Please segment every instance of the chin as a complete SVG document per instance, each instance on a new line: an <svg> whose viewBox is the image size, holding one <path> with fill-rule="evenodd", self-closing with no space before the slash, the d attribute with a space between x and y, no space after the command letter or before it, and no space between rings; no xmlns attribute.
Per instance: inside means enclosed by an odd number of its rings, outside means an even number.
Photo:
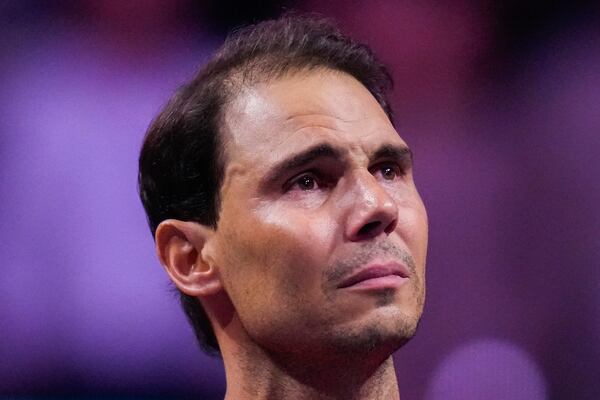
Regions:
<svg viewBox="0 0 600 400"><path fill-rule="evenodd" d="M415 335L419 320L418 316L409 316L398 311L395 316L388 315L385 317L378 316L372 321L364 321L358 326L353 329L343 329L331 336L330 340L327 347L336 349L336 353L347 355L351 354L363 358L376 358L382 361L389 357L397 350L409 341Z"/></svg>

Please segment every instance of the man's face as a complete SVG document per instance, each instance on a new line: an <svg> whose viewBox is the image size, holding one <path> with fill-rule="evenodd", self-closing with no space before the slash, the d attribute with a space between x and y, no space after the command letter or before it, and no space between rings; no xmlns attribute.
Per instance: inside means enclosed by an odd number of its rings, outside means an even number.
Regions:
<svg viewBox="0 0 600 400"><path fill-rule="evenodd" d="M384 348L392 351L413 335L423 307L425 262L427 243L427 219L424 207L413 182L410 152L377 102L364 86L347 74L326 70L293 73L279 79L244 89L226 109L224 120L225 175L221 191L221 211L215 238L218 250L216 260L224 286L243 328L252 340L270 351L310 354L337 353Z"/></svg>

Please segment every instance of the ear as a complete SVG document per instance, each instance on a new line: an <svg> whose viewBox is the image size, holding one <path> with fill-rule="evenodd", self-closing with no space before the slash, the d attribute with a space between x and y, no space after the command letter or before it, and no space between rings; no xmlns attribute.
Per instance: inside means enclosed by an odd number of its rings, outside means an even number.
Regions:
<svg viewBox="0 0 600 400"><path fill-rule="evenodd" d="M156 249L160 261L170 278L179 289L186 294L195 297L212 295L223 289L217 267L212 256L212 239L215 233L213 229L195 222L184 221L169 219L160 223L155 234Z"/></svg>

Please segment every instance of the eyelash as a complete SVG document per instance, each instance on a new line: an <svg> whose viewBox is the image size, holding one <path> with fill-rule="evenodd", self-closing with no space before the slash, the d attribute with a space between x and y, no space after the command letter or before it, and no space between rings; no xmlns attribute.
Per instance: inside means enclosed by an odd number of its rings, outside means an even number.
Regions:
<svg viewBox="0 0 600 400"><path fill-rule="evenodd" d="M383 179L388 180L394 180L405 175L405 170L401 166L394 162L382 162L375 165L369 169L374 176L377 171L381 171L385 168L390 168L395 174L392 179L387 179L382 175Z"/></svg>
<svg viewBox="0 0 600 400"><path fill-rule="evenodd" d="M314 171L307 171L289 180L283 187L283 191L286 192L292 190L296 185L300 191L310 191L315 189L314 184L319 188L327 187L327 180L321 175ZM402 167L396 163L391 161L389 162L383 162L376 164L368 169L374 175L380 171L383 179L389 181L393 181L405 175L406 173ZM382 170L388 168L395 174L391 179L386 179ZM309 178L312 184L310 187L301 187L302 183L306 183Z"/></svg>
<svg viewBox="0 0 600 400"><path fill-rule="evenodd" d="M294 178L289 181L284 187L284 192L291 190L295 186L301 183L303 179L312 179L312 182L320 187L324 186L324 181L313 172L305 172ZM307 189L299 188L299 190L304 191L309 191L314 189L314 186Z"/></svg>

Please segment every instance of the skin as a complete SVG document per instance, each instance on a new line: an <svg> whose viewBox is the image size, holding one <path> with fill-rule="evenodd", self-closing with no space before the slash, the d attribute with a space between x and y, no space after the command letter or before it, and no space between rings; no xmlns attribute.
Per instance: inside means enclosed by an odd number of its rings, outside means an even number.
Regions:
<svg viewBox="0 0 600 400"><path fill-rule="evenodd" d="M400 398L391 355L414 334L423 308L425 289L425 264L427 245L427 215L412 178L412 165L405 151L399 159L389 154L375 154L383 147L401 149L408 148L376 101L364 86L347 74L325 69L294 72L272 81L245 87L226 108L224 119L225 178L221 189L221 211L216 231L193 223L170 220L163 222L157 231L157 251L170 276L181 290L199 297L212 321L222 351L228 383L226 399L258 398L315 399L389 399ZM410 277L402 286L365 290L338 287L348 276L364 267L392 262L403 263ZM280 163L313 148L322 149L309 163L295 166ZM339 153L334 157L327 155L327 146Z"/></svg>

